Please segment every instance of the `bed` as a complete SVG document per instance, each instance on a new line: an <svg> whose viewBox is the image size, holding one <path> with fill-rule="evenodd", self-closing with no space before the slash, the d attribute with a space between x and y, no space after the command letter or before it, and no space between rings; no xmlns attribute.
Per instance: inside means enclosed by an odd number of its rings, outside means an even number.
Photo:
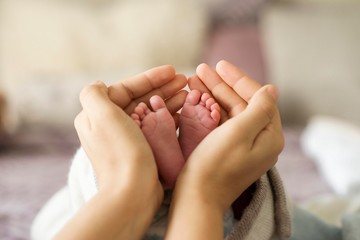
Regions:
<svg viewBox="0 0 360 240"><path fill-rule="evenodd" d="M239 23L230 21L222 26L217 26L208 34L202 56L199 61L206 62L213 66L219 59L226 59L241 67L251 76L264 84L272 82L278 85L281 92L288 96L292 94L297 97L291 101L280 101L280 106L284 120L285 147L278 160L277 167L283 179L285 187L294 204L300 205L307 202L314 197L334 194L333 190L320 172L313 158L304 152L301 143L303 131L306 126L306 121L316 110L302 107L300 98L311 98L313 95L296 95L293 91L292 85L283 81L292 76L291 67L285 68L290 71L280 71L282 65L288 66L286 55L276 55L273 50L286 46L293 50L282 41L293 41L288 39L276 39L278 31L286 31L288 26L277 28L279 22L302 20L303 11L309 14L319 15L316 11L302 8L297 12L296 8L285 9L276 7L265 12L262 19L249 17ZM72 125L71 116L63 121L69 121L66 126L35 124L22 126L16 133L7 138L3 138L0 143L0 239L28 239L30 226L35 215L52 194L65 184L72 156L80 145ZM356 82L352 89L357 95L359 91L358 80L358 68L356 68L352 75L348 73L349 82ZM320 12L326 17L330 17L332 10ZM359 114L353 113L351 115L353 120L359 119ZM332 108L326 108L327 113L334 113ZM360 16L356 11L352 10L353 15ZM332 82L331 86L336 89L337 84ZM193 72L193 69L186 68L186 72ZM298 75L297 80L302 79L302 75ZM333 95L329 91L326 96ZM315 85L321 87L323 83ZM71 98L74 102L78 98ZM351 24L351 21L342 24ZM296 65L302 62L297 60ZM294 14L288 18L289 13ZM341 24L337 27L342 29Z"/></svg>

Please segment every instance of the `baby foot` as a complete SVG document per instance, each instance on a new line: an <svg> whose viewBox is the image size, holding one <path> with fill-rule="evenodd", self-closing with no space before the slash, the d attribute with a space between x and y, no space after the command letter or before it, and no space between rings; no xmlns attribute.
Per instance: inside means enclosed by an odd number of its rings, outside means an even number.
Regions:
<svg viewBox="0 0 360 240"><path fill-rule="evenodd" d="M184 158L187 159L192 152L199 143L214 129L218 126L220 119L220 107L211 96L207 93L202 93L197 90L192 90L188 95L186 99L182 110L180 115L179 132L179 140L181 148L182 149Z"/></svg>
<svg viewBox="0 0 360 240"><path fill-rule="evenodd" d="M178 175L184 164L184 160L176 134L176 128L174 118L168 110L162 98L158 96L153 96L150 100L150 104L153 110L150 110L145 103L140 103L134 110L134 112L131 116L134 121L138 124L152 149L157 165L160 177L166 187L174 187Z"/></svg>

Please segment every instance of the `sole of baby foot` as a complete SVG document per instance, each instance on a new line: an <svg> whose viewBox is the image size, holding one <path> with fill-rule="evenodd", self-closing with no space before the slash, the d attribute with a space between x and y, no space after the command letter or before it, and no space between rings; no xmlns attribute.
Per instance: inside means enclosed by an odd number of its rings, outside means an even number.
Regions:
<svg viewBox="0 0 360 240"><path fill-rule="evenodd" d="M177 137L175 122L173 117L167 108L165 103L161 97L157 96L153 96L150 100L150 103L152 110L144 103L140 103L135 109L132 117L137 124L141 127L143 133L152 149L157 165L160 177L166 187L172 188L180 171L184 164L184 160Z"/></svg>
<svg viewBox="0 0 360 240"><path fill-rule="evenodd" d="M186 99L182 110L180 115L179 128L179 140L181 148L183 152L184 158L187 159L191 153L202 140L214 129L218 126L220 119L220 107L216 101L212 98L210 94L206 93L202 93L196 90L192 90L188 95Z"/></svg>

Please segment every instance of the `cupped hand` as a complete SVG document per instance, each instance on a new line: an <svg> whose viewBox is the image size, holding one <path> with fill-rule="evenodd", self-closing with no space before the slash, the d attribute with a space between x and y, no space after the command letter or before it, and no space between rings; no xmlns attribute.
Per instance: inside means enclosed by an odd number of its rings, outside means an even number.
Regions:
<svg viewBox="0 0 360 240"><path fill-rule="evenodd" d="M146 191L146 189L155 189L160 186L155 161L151 149L141 131L131 118L118 106L111 101L108 96L108 89L101 81L84 88L81 93L80 98L83 110L76 118L74 123L82 146L89 158L94 168L98 182L99 190L112 188L115 190L132 189L132 188ZM133 189L131 193L137 193Z"/></svg>
<svg viewBox="0 0 360 240"><path fill-rule="evenodd" d="M190 78L189 83L191 89L198 89L202 91L211 93L222 108L222 124L205 138L194 151L188 160L180 179L188 185L192 184L195 189L201 189L207 199L213 199L224 211L229 208L231 204L242 192L275 164L279 154L283 150L284 141L279 113L276 104L278 93L274 86L268 85L263 87L258 83L250 78L235 66L225 61L220 61L216 67L216 71L205 64L201 64L197 69L197 75Z"/></svg>
<svg viewBox="0 0 360 240"><path fill-rule="evenodd" d="M114 168L114 164L120 164L119 159L135 153L144 155L146 157L152 156L151 152L140 130L127 115L130 115L139 102L143 102L148 103L151 96L158 95L165 99L168 108L173 115L181 108L186 96L187 92L181 89L188 83L185 76L180 74L176 74L174 69L171 65L166 65L151 69L135 76L112 85L107 88L102 84L92 85L84 89L80 95L80 99L84 109L78 116L75 123L81 141L83 146L94 166L100 186L105 182L102 180L118 174L109 174L109 172L120 171L118 168ZM109 164L112 161L99 161L102 159L111 159L115 163ZM124 131L123 126L130 127ZM108 150L115 147L114 151ZM91 122L93 126L88 126ZM134 151L135 146L138 151ZM108 155L106 158L103 156Z"/></svg>
<svg viewBox="0 0 360 240"><path fill-rule="evenodd" d="M74 123L83 148L87 154L95 170L98 183L99 191L90 202L85 205L82 212L76 215L73 221L64 228L62 234L77 234L85 236L94 233L93 238L97 234L104 236L118 236L122 239L138 239L148 227L163 198L163 189L158 177L158 173L152 151L140 129L129 116L133 111L134 107L140 102L148 103L150 97L155 94L164 98L169 109L174 114L181 108L186 96L186 92L181 90L186 85L187 81L184 75L176 74L172 66L161 66L147 71L136 76L113 85L108 88L100 81L84 88L79 96L83 109L76 118ZM87 222L92 231L87 231L77 223ZM107 205L102 208L92 208L99 203ZM86 220L90 214L94 220Z"/></svg>

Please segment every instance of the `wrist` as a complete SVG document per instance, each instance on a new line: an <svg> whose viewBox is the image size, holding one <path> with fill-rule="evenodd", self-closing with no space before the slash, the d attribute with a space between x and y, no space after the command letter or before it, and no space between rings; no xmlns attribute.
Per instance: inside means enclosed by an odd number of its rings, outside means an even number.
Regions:
<svg viewBox="0 0 360 240"><path fill-rule="evenodd" d="M103 203L108 205L110 211L119 216L115 221L119 227L122 226L122 232L129 235L126 237L120 239L140 239L149 227L153 219L161 204L163 197L163 190L151 189L152 193L142 191L142 189L136 189L128 187L113 189L109 187L105 187L98 191L98 194L100 198L104 199ZM135 229L136 233L133 232Z"/></svg>
<svg viewBox="0 0 360 240"><path fill-rule="evenodd" d="M215 202L203 195L201 190L200 191L192 185L186 187L178 182L175 187L173 193L169 216L169 219L165 239L189 239L189 240L193 239L200 240L223 239L224 233L223 225L224 213L223 209ZM179 235L179 231L184 234Z"/></svg>
<svg viewBox="0 0 360 240"><path fill-rule="evenodd" d="M212 189L207 185L205 181L203 181L199 178L195 177L186 176L182 174L177 181L174 189L172 201L190 202L201 206L215 212L215 211L223 215L228 209L223 203L217 200L218 198L213 197L216 190Z"/></svg>
<svg viewBox="0 0 360 240"><path fill-rule="evenodd" d="M200 202L213 209L217 209L219 211L223 214L225 214L231 206L234 201L240 194L235 194L241 186L234 180L233 184L225 183L219 179L215 175L211 176L207 175L202 172L194 172L192 175L191 172L184 169L179 176L174 189L175 196L178 195L182 197L187 196L193 196L190 198L195 198Z"/></svg>

